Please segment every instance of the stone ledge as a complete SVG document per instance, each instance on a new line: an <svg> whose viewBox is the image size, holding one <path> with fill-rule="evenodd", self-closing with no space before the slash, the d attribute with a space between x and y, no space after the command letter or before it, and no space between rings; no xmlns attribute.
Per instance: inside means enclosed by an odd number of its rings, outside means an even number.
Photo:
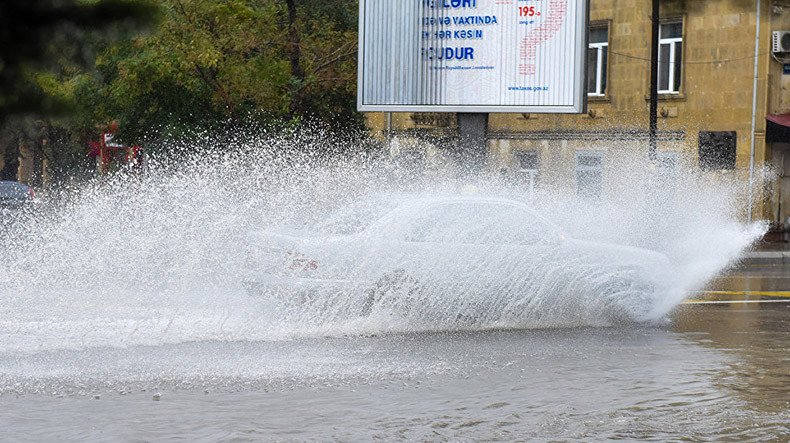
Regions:
<svg viewBox="0 0 790 443"><path fill-rule="evenodd" d="M741 260L741 264L753 265L766 264L790 264L790 251L752 251L744 254Z"/></svg>
<svg viewBox="0 0 790 443"><path fill-rule="evenodd" d="M598 141L645 141L649 139L649 135L648 131L631 130L623 129L625 130L591 131L538 131L508 132L501 131L493 132L489 132L488 139L543 140L575 140ZM685 131L659 131L657 135L659 141L665 142L678 141L683 141L687 138Z"/></svg>

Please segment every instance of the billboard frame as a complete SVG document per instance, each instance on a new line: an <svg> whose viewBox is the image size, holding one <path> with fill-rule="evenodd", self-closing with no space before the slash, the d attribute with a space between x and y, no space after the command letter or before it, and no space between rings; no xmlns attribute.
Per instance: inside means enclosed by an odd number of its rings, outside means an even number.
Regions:
<svg viewBox="0 0 790 443"><path fill-rule="evenodd" d="M433 105L389 104L365 104L364 99L365 35L365 15L367 0L359 0L358 55L357 108L358 112L425 112L476 113L518 113L541 114L587 114L588 99L587 82L587 53L589 42L590 8L590 0L581 0L581 6L582 10L578 17L576 25L583 29L584 41L577 50L574 58L577 62L575 68L575 74L579 93L574 99L574 104L567 106L505 105ZM408 1L422 1L420 0L404 0Z"/></svg>

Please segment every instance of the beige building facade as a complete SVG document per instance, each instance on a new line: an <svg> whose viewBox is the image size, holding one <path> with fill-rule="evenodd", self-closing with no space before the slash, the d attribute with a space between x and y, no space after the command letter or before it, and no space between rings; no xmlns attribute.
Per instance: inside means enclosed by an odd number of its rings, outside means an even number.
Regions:
<svg viewBox="0 0 790 443"><path fill-rule="evenodd" d="M671 171L677 168L696 170L711 181L754 183L751 199L744 195L744 218L769 219L777 230L787 228L790 215L790 154L788 133L782 124L768 124L769 119L781 121L790 111L790 55L787 61L772 51L772 32L790 30L790 2L767 0L662 0L661 5L661 26L659 66L659 135L657 167ZM651 0L591 0L588 57L588 113L583 115L491 114L488 121L488 166L499 173L522 177L526 186L564 186L594 197L617 192L617 186L604 186L618 178L634 159L648 157L648 116L649 112ZM437 141L457 131L453 114L369 113L368 121L374 132L384 137L389 131L397 142L392 154L400 155L418 140ZM757 182L767 168L777 174L767 185Z"/></svg>

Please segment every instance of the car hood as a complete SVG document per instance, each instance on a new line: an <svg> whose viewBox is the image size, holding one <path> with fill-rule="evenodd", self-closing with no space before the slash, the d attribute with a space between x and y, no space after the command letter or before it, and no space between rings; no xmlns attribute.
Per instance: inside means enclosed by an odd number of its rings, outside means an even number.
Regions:
<svg viewBox="0 0 790 443"><path fill-rule="evenodd" d="M617 266L639 267L643 272L657 277L667 275L672 272L672 265L667 256L659 252L643 248L616 244L572 239L564 240L559 250L576 255L583 255L606 264Z"/></svg>

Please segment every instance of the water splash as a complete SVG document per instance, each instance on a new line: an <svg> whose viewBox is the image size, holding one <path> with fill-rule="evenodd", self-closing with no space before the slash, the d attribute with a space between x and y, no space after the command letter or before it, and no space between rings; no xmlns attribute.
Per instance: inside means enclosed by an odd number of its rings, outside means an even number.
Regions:
<svg viewBox="0 0 790 443"><path fill-rule="evenodd" d="M245 267L251 232L302 232L324 221L330 213L360 202L458 195L470 189L470 182L454 179L441 169L420 172L395 168L389 160L373 154L342 154L358 151L358 142L343 143L325 134L300 133L289 137L255 134L224 142L220 150L210 138L182 142L184 155L152 159L145 174L119 174L51 194L35 213L6 216L0 229L0 353L14 353L105 346L116 347L214 340L280 340L294 337L408 331L608 325L624 320L653 321L663 317L692 290L698 289L738 258L739 254L765 232L765 224L744 225L738 221L742 190L736 185L712 184L692 173L679 173L672 187L657 186L643 159L622 163L623 171L607 171L608 199L595 203L579 201L570 189L544 189L528 197L523 188L506 181L485 177L471 186L477 195L525 201L575 239L653 249L669 258L668 265L654 265L656 287L619 291L615 301L600 297L613 274L631 271L602 260L596 265L574 259L573 253L562 259L533 261L536 266L501 270L515 278L493 288L467 277L441 291L422 291L419 296L402 284L385 285L375 307L360 315L368 289L352 286L298 305L296 293L267 298L251 297L243 286L250 273ZM441 272L426 266L421 272Z"/></svg>

